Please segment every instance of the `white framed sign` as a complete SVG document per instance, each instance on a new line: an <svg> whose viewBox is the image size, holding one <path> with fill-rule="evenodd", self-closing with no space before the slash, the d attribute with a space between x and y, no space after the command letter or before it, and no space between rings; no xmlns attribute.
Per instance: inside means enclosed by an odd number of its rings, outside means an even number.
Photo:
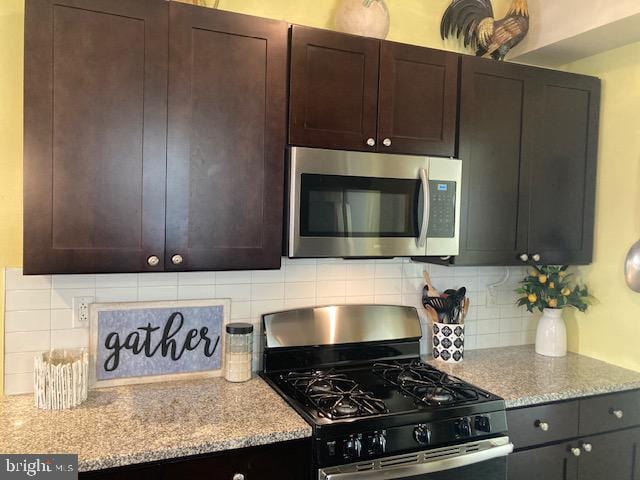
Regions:
<svg viewBox="0 0 640 480"><path fill-rule="evenodd" d="M98 303L90 305L90 339L89 343L90 363L90 379L92 387L104 387L127 384L156 382L187 378L221 376L224 358L224 329L229 320L230 299L218 300L199 300L116 303Z"/></svg>

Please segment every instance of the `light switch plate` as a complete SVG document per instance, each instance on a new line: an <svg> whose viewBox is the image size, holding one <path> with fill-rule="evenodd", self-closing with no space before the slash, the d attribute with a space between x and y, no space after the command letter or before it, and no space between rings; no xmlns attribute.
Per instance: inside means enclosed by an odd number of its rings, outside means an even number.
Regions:
<svg viewBox="0 0 640 480"><path fill-rule="evenodd" d="M95 301L95 297L87 296L81 296L79 297L73 297L72 301L73 311L72 320L73 324L73 328L89 328L89 305Z"/></svg>

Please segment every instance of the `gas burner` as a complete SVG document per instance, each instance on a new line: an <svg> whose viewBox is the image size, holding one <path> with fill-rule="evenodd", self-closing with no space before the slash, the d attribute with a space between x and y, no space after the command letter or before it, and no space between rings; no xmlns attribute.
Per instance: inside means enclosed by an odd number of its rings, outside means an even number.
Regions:
<svg viewBox="0 0 640 480"><path fill-rule="evenodd" d="M359 417L384 413L388 411L384 402L368 392L363 391L357 383L343 374L337 374L331 371L292 372L280 377L291 385L302 399L316 408L321 416L331 419Z"/></svg>
<svg viewBox="0 0 640 480"><path fill-rule="evenodd" d="M477 401L479 397L490 398L489 394L479 389L474 388L463 382L419 361L412 361L408 363L374 363L374 372L396 386L400 387L402 391L423 403L434 406L457 404L472 401Z"/></svg>

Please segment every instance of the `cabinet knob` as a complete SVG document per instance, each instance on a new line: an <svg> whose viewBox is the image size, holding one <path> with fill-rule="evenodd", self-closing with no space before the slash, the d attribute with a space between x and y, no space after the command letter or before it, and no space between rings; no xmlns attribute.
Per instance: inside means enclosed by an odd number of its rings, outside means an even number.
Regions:
<svg viewBox="0 0 640 480"><path fill-rule="evenodd" d="M376 142L374 138L369 138L366 140L366 144L371 147L372 147L376 145Z"/></svg>
<svg viewBox="0 0 640 480"><path fill-rule="evenodd" d="M545 432L549 430L549 425L547 422L541 421L537 421L536 424L536 426Z"/></svg>
<svg viewBox="0 0 640 480"><path fill-rule="evenodd" d="M174 265L179 265L183 262L183 258L181 255L177 254L172 256L171 260Z"/></svg>
<svg viewBox="0 0 640 480"><path fill-rule="evenodd" d="M233 475L232 480L245 480L245 475L241 473L237 473Z"/></svg>
<svg viewBox="0 0 640 480"><path fill-rule="evenodd" d="M534 254L532 257L533 261L538 262L541 260L541 255L539 254Z"/></svg>
<svg viewBox="0 0 640 480"><path fill-rule="evenodd" d="M573 448L570 448L570 452L576 457L578 457L581 455L581 451L580 448L575 447L571 447Z"/></svg>
<svg viewBox="0 0 640 480"><path fill-rule="evenodd" d="M158 256L152 255L147 258L147 264L152 267L153 267L157 266L160 262L160 260Z"/></svg>
<svg viewBox="0 0 640 480"><path fill-rule="evenodd" d="M624 413L623 411L619 409L616 409L609 412L613 415L618 419L622 419L624 415Z"/></svg>
<svg viewBox="0 0 640 480"><path fill-rule="evenodd" d="M390 138L385 138L383 141L383 145L387 147L390 147L392 144L392 142Z"/></svg>
<svg viewBox="0 0 640 480"><path fill-rule="evenodd" d="M584 443L582 446L583 450L588 453L590 453L592 450L593 449L592 444L588 443Z"/></svg>
<svg viewBox="0 0 640 480"><path fill-rule="evenodd" d="M520 255L519 258L522 262L527 262L529 259L529 255L525 253L524 253Z"/></svg>

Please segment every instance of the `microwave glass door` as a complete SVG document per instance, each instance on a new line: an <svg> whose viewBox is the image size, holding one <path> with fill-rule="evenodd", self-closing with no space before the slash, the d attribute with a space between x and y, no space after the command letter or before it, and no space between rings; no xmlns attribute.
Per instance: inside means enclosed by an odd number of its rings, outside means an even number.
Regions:
<svg viewBox="0 0 640 480"><path fill-rule="evenodd" d="M405 179L313 174L301 174L300 222L300 236L305 237L334 237L375 238L402 237L416 239L419 235L419 223L423 208L423 195L420 179Z"/></svg>

